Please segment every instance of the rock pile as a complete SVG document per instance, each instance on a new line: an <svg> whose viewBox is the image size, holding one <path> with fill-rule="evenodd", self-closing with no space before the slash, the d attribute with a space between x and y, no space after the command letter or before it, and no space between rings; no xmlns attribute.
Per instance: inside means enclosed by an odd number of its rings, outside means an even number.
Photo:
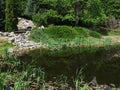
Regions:
<svg viewBox="0 0 120 90"><path fill-rule="evenodd" d="M10 50L12 49L8 50L11 52L12 51L22 53L18 51L22 51L22 52L27 50L28 52L31 48L32 49L38 48L42 46L40 43L35 43L37 42L32 41L29 39L30 31L26 31L25 33L20 33L20 34L12 32L8 33L10 32L0 32L0 37L5 38L7 39L9 43L13 44L15 47L13 49L15 50Z"/></svg>
<svg viewBox="0 0 120 90"><path fill-rule="evenodd" d="M3 39L7 39L10 44L14 45L14 47L12 50L10 47L9 51L12 52L22 53L21 52L23 53L25 50L25 52L30 50L37 49L41 47L45 48L45 45L41 45L40 43L36 43L36 42L30 40L29 37L30 33L30 29L34 28L35 26L33 22L33 21L18 17L18 25L17 25L18 27L18 31L16 32L0 32L0 38ZM40 28L44 28L44 26L40 26L42 27L38 27Z"/></svg>

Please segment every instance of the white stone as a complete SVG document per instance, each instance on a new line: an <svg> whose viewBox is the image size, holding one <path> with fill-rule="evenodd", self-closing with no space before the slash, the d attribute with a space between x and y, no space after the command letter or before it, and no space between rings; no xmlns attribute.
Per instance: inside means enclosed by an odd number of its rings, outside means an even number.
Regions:
<svg viewBox="0 0 120 90"><path fill-rule="evenodd" d="M13 48L9 48L8 51L9 53L13 53L14 49L13 51Z"/></svg>

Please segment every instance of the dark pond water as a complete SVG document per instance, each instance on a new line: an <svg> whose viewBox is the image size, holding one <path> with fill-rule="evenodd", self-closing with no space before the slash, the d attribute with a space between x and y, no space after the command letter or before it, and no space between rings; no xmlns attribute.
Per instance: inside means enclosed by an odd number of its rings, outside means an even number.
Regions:
<svg viewBox="0 0 120 90"><path fill-rule="evenodd" d="M71 50L69 49L65 51L65 48L64 51L66 52L58 52L60 53L53 51L56 53L52 53L52 51L47 50L43 50L41 49L32 51L27 54L22 55L24 56L19 57L21 60L22 61L27 64L29 63L30 64L35 65L38 67L42 67L46 73L48 77L48 79L52 79L50 78L54 77L58 76L62 74L70 78L74 77L77 69L79 69L83 68L83 74L85 78L86 81L90 82L95 75L97 78L98 83L102 84L113 83L117 84L118 86L120 83L120 58L119 56L120 52L120 48L116 48L106 49L104 47L100 47L97 49L85 49L85 47L83 51L79 50L81 49L76 48L75 50Z"/></svg>

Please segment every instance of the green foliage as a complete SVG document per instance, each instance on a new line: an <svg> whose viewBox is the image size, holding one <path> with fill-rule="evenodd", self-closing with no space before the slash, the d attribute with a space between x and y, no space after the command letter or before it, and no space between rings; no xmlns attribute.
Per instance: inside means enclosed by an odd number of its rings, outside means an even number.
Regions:
<svg viewBox="0 0 120 90"><path fill-rule="evenodd" d="M115 35L120 36L120 30L118 29L114 29L116 30L110 30L108 33L108 35Z"/></svg>
<svg viewBox="0 0 120 90"><path fill-rule="evenodd" d="M83 75L83 67L81 70L76 72L76 75L74 80L74 84L76 89L80 89L81 90L80 87L80 85L84 78Z"/></svg>
<svg viewBox="0 0 120 90"><path fill-rule="evenodd" d="M83 22L85 22L87 24L92 24L93 27L94 25L94 27L99 25L103 25L105 22L106 16L104 12L104 9L101 7L103 6L101 0L92 0L94 1L88 0L87 6L89 7L85 10L84 11L84 16L82 18Z"/></svg>
<svg viewBox="0 0 120 90"><path fill-rule="evenodd" d="M33 40L37 42L39 42L44 39L44 40L47 39L47 35L44 33L42 29L37 28L33 28L29 37Z"/></svg>
<svg viewBox="0 0 120 90"><path fill-rule="evenodd" d="M77 35L78 34L76 30L74 28L67 26L56 26L50 25L49 27L44 29L44 32L49 36L53 38L74 38L76 34Z"/></svg>
<svg viewBox="0 0 120 90"><path fill-rule="evenodd" d="M27 0L26 8L24 14L25 15L30 16L28 17L32 16L33 12L33 8L35 8L31 6L34 6L32 4L32 0Z"/></svg>
<svg viewBox="0 0 120 90"><path fill-rule="evenodd" d="M18 0L16 1L20 3L17 4L17 12L19 16L19 17L24 15L24 13L27 7L26 8L27 4L27 0Z"/></svg>
<svg viewBox="0 0 120 90"><path fill-rule="evenodd" d="M18 1L14 3L14 9L12 9L11 5L9 9L6 8L6 28L10 28L8 29L10 30L6 29L6 31L13 31L16 30L16 26L15 23L17 23L15 14L18 14L19 16L28 17L32 19L38 25L44 24L42 25L51 24L61 24L61 23L65 25L75 25L84 24L87 26L94 27L98 26L103 25L105 21L107 16L113 16L117 18L118 19L120 19L119 14L120 10L119 7L120 1L118 0L97 0L60 0L51 0L53 1L47 0L18 0ZM5 2L2 0L0 2L0 12L1 14L0 19L1 23L0 26L3 30L4 29L5 19ZM10 17L14 18L11 21ZM11 1L9 0L11 4L12 2L13 4L12 0ZM9 7L8 6L6 2L6 7ZM13 22L13 24L11 23L8 22ZM10 11L12 12L8 12L9 11L10 8ZM9 2L7 0L5 1ZM13 13L14 10L15 13ZM11 14L9 15L8 13L9 13ZM82 23L79 22L82 21ZM13 28L13 29L11 28L12 26Z"/></svg>
<svg viewBox="0 0 120 90"><path fill-rule="evenodd" d="M48 24L47 23L47 18L46 14L36 13L38 14L34 14L32 17L33 21L35 22L37 26L44 25Z"/></svg>
<svg viewBox="0 0 120 90"><path fill-rule="evenodd" d="M5 40L0 39L0 57L5 56L6 56L7 50L9 48L10 48L14 47ZM3 52L4 52L4 53L3 54Z"/></svg>
<svg viewBox="0 0 120 90"><path fill-rule="evenodd" d="M9 58L6 59L6 58L1 62L0 63L0 89L2 90L6 88L6 87L10 87L11 89L12 90L26 90L30 87L29 86L35 85L33 86L37 87L39 82L44 83L45 81L45 74L41 68L39 68L41 67L37 68L31 65L25 65L18 60L13 57L9 57ZM34 80L34 84L33 82Z"/></svg>
<svg viewBox="0 0 120 90"><path fill-rule="evenodd" d="M9 31L10 32L18 30L17 29L17 22L18 24L17 15L17 7L16 9L17 5L17 1L11 0L6 0L6 20L5 27L5 31Z"/></svg>
<svg viewBox="0 0 120 90"><path fill-rule="evenodd" d="M102 35L99 33L95 31L89 31L90 36L97 38L101 38Z"/></svg>
<svg viewBox="0 0 120 90"><path fill-rule="evenodd" d="M106 0L101 0L103 4L103 6L105 13L108 17L113 16L117 19L119 19L120 21L120 0L108 0L110 1Z"/></svg>
<svg viewBox="0 0 120 90"><path fill-rule="evenodd" d="M21 6L21 12L25 11L24 12L24 16L25 15L29 17L33 17L35 15L37 17L38 17L38 13L41 14L40 17L42 16L48 24L55 24L60 22L69 21L67 22L71 25L78 25L81 23L78 21L83 21L81 22L87 25L90 25L94 27L99 25L103 25L105 21L106 17L106 16L110 16L112 15L119 19L119 7L120 1L118 0L114 1L114 0L107 1L107 0L74 0L51 0L53 1L47 0L26 0L24 1L22 0L20 4ZM39 19L34 21L37 23L40 22ZM47 17L48 18L45 18L43 17ZM44 22L43 19L42 21ZM20 9L19 10L20 12Z"/></svg>
<svg viewBox="0 0 120 90"><path fill-rule="evenodd" d="M74 29L78 32L78 36L83 37L88 37L89 35L89 30L87 28L79 27L74 27Z"/></svg>

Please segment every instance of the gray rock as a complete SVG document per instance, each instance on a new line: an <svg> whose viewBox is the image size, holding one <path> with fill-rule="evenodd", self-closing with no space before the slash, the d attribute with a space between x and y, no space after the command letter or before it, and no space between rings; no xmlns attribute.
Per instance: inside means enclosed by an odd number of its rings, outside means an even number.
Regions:
<svg viewBox="0 0 120 90"><path fill-rule="evenodd" d="M10 37L14 37L15 36L14 32L12 32L7 35Z"/></svg>
<svg viewBox="0 0 120 90"><path fill-rule="evenodd" d="M9 32L5 32L4 31L3 36L5 36L5 37L9 35Z"/></svg>
<svg viewBox="0 0 120 90"><path fill-rule="evenodd" d="M10 48L9 47L8 52L13 53L14 49L13 51L13 48Z"/></svg>
<svg viewBox="0 0 120 90"><path fill-rule="evenodd" d="M15 38L14 37L10 37L12 38L9 38L8 43L12 43L11 44L15 42Z"/></svg>

